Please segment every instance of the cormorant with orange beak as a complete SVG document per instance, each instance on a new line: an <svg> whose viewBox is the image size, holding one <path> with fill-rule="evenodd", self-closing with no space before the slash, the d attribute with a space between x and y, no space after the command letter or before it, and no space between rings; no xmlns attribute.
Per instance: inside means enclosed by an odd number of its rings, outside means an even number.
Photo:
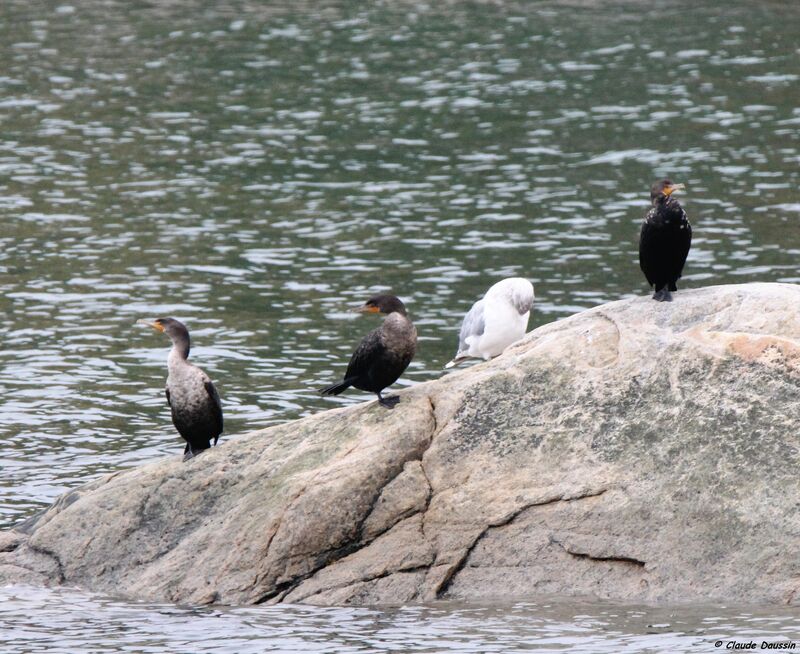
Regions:
<svg viewBox="0 0 800 654"><path fill-rule="evenodd" d="M687 215L673 194L684 188L684 184L673 184L668 178L653 184L651 188L651 200L652 206L642 223L639 246L639 256L640 266L648 282L654 289L653 299L660 301L672 301L671 291L677 291L676 281L680 278L691 246L692 230Z"/></svg>
<svg viewBox="0 0 800 654"><path fill-rule="evenodd" d="M186 442L184 453L184 461L211 447L211 439L215 446L223 429L223 418L221 401L216 389L207 374L198 367L188 361L190 346L189 333L185 325L173 318L157 318L153 322L139 321L166 335L172 340L172 348L168 356L168 375L166 385L166 398L171 410L173 424Z"/></svg>
<svg viewBox="0 0 800 654"><path fill-rule="evenodd" d="M350 386L377 394L379 403L388 408L393 408L399 400L398 396L382 397L382 391L396 381L405 370L413 358L416 350L417 336L416 329L408 317L403 303L395 295L381 294L372 297L356 311L370 313L381 313L387 316L381 326L370 332L360 341L351 358L343 380L319 391L324 395L338 395Z"/></svg>

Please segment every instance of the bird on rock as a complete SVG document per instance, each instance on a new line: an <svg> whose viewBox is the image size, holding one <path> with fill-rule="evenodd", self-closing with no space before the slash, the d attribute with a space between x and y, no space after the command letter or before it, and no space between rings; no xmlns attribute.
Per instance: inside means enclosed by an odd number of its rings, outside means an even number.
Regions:
<svg viewBox="0 0 800 654"><path fill-rule="evenodd" d="M223 429L223 415L220 397L212 381L204 371L188 361L190 346L189 332L184 324L173 318L158 318L151 322L139 321L166 335L172 340L172 348L167 358L168 374L166 385L166 398L171 410L172 420L175 427L186 442L183 461L190 459L200 452L211 447L211 439L215 446Z"/></svg>
<svg viewBox="0 0 800 654"><path fill-rule="evenodd" d="M530 314L534 301L534 287L527 279L515 277L501 280L492 286L481 299L475 302L464 318L461 326L458 349L455 356L445 367L450 368L465 358L482 358L486 360L499 355L509 346L523 337L526 332Z"/></svg>
<svg viewBox="0 0 800 654"><path fill-rule="evenodd" d="M673 194L684 188L684 184L674 184L668 178L653 184L651 188L651 207L642 223L639 246L639 256L640 266L650 286L654 288L653 300L662 301L672 301L671 292L677 290L676 282L681 276L691 246L692 230L686 213Z"/></svg>
<svg viewBox="0 0 800 654"><path fill-rule="evenodd" d="M363 337L353 353L342 381L320 390L322 395L338 395L351 386L361 390L376 393L380 404L388 408L393 408L400 399L396 396L383 396L382 391L396 381L405 370L415 355L417 340L417 331L407 314L405 306L399 298L390 294L379 294L370 298L355 311L367 313L380 313L386 316L382 324Z"/></svg>

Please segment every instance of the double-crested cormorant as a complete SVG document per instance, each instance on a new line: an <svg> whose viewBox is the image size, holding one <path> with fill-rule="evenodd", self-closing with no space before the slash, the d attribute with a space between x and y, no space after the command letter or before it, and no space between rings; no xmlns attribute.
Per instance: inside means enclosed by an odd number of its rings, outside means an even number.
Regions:
<svg viewBox="0 0 800 654"><path fill-rule="evenodd" d="M381 294L373 297L355 311L371 313L382 313L386 315L383 324L366 335L359 343L351 358L343 380L319 391L324 395L337 395L351 386L361 390L376 393L380 404L390 409L398 403L399 397L395 396L383 397L381 392L397 380L412 360L416 351L417 335L416 329L408 317L403 303L395 295Z"/></svg>
<svg viewBox="0 0 800 654"><path fill-rule="evenodd" d="M186 442L183 461L188 460L198 453L209 448L211 439L217 444L218 439L223 430L223 416L220 398L211 380L203 370L188 361L190 346L189 332L184 324L172 318L158 318L152 322L140 321L158 331L167 334L172 342L172 348L168 356L168 375L166 385L166 397L171 410L173 424Z"/></svg>
<svg viewBox="0 0 800 654"><path fill-rule="evenodd" d="M642 223L639 246L639 256L640 266L648 282L654 289L653 299L660 301L672 301L671 292L677 290L676 283L681 276L691 244L692 231L687 215L672 193L684 188L684 184L673 184L670 180L666 179L655 183L651 188L651 200L652 206Z"/></svg>
<svg viewBox="0 0 800 654"><path fill-rule="evenodd" d="M503 279L492 286L481 299L475 302L463 320L460 332L458 349L455 356L445 367L450 368L463 359L472 357L487 360L500 354L511 344L521 339L525 334L534 300L534 288L529 280L516 277Z"/></svg>

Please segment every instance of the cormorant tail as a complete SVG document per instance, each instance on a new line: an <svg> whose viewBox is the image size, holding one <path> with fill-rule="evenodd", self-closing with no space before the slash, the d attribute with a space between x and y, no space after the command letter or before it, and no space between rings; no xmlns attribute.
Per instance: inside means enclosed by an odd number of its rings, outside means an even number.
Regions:
<svg viewBox="0 0 800 654"><path fill-rule="evenodd" d="M669 291L673 292L678 290L676 284L676 282L670 282L668 288Z"/></svg>
<svg viewBox="0 0 800 654"><path fill-rule="evenodd" d="M325 388L319 390L320 395L337 395L341 393L352 385L353 379L344 379L342 381Z"/></svg>
<svg viewBox="0 0 800 654"><path fill-rule="evenodd" d="M184 452L183 462L187 461L193 458L202 452L211 447L210 440L206 445L195 443L194 447L188 441Z"/></svg>

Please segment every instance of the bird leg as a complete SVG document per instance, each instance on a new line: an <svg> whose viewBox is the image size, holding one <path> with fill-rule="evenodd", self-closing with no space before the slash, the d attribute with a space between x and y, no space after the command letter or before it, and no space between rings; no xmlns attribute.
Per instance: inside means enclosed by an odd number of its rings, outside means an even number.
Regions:
<svg viewBox="0 0 800 654"><path fill-rule="evenodd" d="M400 400L399 396L391 396L383 397L381 392L377 392L379 404L389 409L393 408L397 405Z"/></svg>
<svg viewBox="0 0 800 654"><path fill-rule="evenodd" d="M195 456L190 444L187 442L184 452L183 462L187 461Z"/></svg>
<svg viewBox="0 0 800 654"><path fill-rule="evenodd" d="M655 300L661 302L671 302L673 298L669 290L665 287L656 291L652 297Z"/></svg>

